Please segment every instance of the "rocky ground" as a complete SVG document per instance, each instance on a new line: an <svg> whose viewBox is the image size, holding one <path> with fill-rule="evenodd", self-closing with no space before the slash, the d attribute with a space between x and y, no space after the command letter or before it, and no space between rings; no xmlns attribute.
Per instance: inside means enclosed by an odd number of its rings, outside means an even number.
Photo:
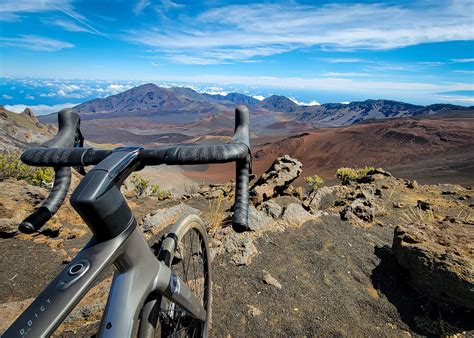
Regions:
<svg viewBox="0 0 474 338"><path fill-rule="evenodd" d="M462 335L474 337L474 272L473 189L456 185L423 185L395 177L382 170L375 170L358 182L321 188L310 196L301 189L292 187L291 182L301 174L301 164L288 156L277 160L268 171L251 183L250 232L239 234L233 233L229 219L233 195L232 184L204 187L182 198L159 201L149 197L138 198L128 193L130 203L150 243L166 230L166 226L185 213L199 213L207 223L210 237L214 286L213 293L212 336L383 336L401 336ZM16 226L45 196L47 190L19 181L8 180L0 183L0 313L1 333L88 240L90 233L67 203L39 235L23 235L16 232ZM97 327L105 302L112 272L110 271L70 315L56 334L92 334Z"/></svg>

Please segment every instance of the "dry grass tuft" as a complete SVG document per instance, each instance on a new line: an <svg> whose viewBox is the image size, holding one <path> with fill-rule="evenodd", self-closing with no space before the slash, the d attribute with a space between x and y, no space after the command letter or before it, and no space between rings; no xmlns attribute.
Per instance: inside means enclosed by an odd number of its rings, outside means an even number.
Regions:
<svg viewBox="0 0 474 338"><path fill-rule="evenodd" d="M214 229L220 227L224 221L226 219L227 215L223 207L224 195L219 190L217 198L208 198L209 206L209 211L207 219L210 225L210 228Z"/></svg>

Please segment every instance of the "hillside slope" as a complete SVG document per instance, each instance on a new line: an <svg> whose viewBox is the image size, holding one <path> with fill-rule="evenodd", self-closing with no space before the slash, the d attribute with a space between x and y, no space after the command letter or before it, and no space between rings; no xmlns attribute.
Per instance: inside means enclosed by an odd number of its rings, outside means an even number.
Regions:
<svg viewBox="0 0 474 338"><path fill-rule="evenodd" d="M316 130L288 138L278 142L259 146L254 153L256 159L261 166L266 167L271 159L286 153L292 154L301 159L306 168L317 168L324 171L329 170L342 166L354 166L369 165L382 166L427 156L454 148L474 147L474 119L394 119L390 120L338 128Z"/></svg>
<svg viewBox="0 0 474 338"><path fill-rule="evenodd" d="M386 120L381 120L370 123L335 128L317 129L294 135L275 142L270 142L263 144L253 144L253 168L255 173L259 174L272 163L274 158L287 154L300 159L303 164L303 176L318 174L327 179L334 179L335 170L341 167L373 166L391 169L397 167L406 177L419 179L425 182L446 182L468 184L474 184L474 118L397 118ZM231 168L228 173L215 166L210 166L208 172L188 172L189 176L199 179L210 177L223 181L231 178Z"/></svg>
<svg viewBox="0 0 474 338"><path fill-rule="evenodd" d="M0 105L0 150L4 151L18 149L23 149L34 144L42 143L52 137L56 133L56 128L52 125L45 125L40 123L32 111L28 107L21 113L10 112Z"/></svg>

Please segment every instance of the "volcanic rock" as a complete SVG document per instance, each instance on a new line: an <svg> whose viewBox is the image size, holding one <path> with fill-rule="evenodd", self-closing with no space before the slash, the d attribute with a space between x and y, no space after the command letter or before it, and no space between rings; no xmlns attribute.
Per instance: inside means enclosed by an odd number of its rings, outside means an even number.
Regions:
<svg viewBox="0 0 474 338"><path fill-rule="evenodd" d="M22 113L24 115L28 116L32 121L36 123L39 122L37 118L33 112L30 108L25 108Z"/></svg>
<svg viewBox="0 0 474 338"><path fill-rule="evenodd" d="M392 248L398 263L408 271L413 285L420 291L439 301L455 304L473 310L474 306L474 234L471 224L452 224L447 226L442 223L428 223L426 224L409 224L395 228Z"/></svg>
<svg viewBox="0 0 474 338"><path fill-rule="evenodd" d="M289 187L290 184L297 178L298 178L302 171L302 164L298 160L294 159L287 155L277 158L271 166L253 185L250 190L250 197L252 202L257 205L269 199L278 195Z"/></svg>

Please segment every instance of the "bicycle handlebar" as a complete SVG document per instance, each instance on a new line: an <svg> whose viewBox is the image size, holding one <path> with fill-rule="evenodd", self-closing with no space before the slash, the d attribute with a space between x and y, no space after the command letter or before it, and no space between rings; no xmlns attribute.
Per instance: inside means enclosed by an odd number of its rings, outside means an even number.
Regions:
<svg viewBox="0 0 474 338"><path fill-rule="evenodd" d="M217 145L181 145L160 148L140 150L137 159L142 165L177 164L202 164L236 162L236 186L233 221L233 229L239 232L248 230L248 176L251 169L249 134L249 110L244 106L239 106L235 111L235 124L234 135L229 143ZM63 202L70 184L70 167L95 165L111 154L112 150L98 150L90 148L73 148L70 141L72 129L75 134L79 133L80 118L77 114L69 110L59 113L59 132L55 137L41 146L29 149L22 154L21 159L26 164L34 166L54 166L56 173L53 189L47 199L40 208L27 218L20 226L20 230L31 232L37 230L47 221L51 218ZM43 206L50 212L49 218L45 217L46 213ZM67 183L65 177L69 177Z"/></svg>
<svg viewBox="0 0 474 338"><path fill-rule="evenodd" d="M71 182L71 169L68 167L54 167L55 175L52 189L48 196L42 205L20 223L19 230L25 233L32 233L39 230L46 222L50 220L57 211L65 199ZM71 110L67 109L58 112L58 133L50 140L40 145L37 149L48 149L62 147L66 148L74 146L76 140L80 135L79 129L80 127L80 119L78 115Z"/></svg>

